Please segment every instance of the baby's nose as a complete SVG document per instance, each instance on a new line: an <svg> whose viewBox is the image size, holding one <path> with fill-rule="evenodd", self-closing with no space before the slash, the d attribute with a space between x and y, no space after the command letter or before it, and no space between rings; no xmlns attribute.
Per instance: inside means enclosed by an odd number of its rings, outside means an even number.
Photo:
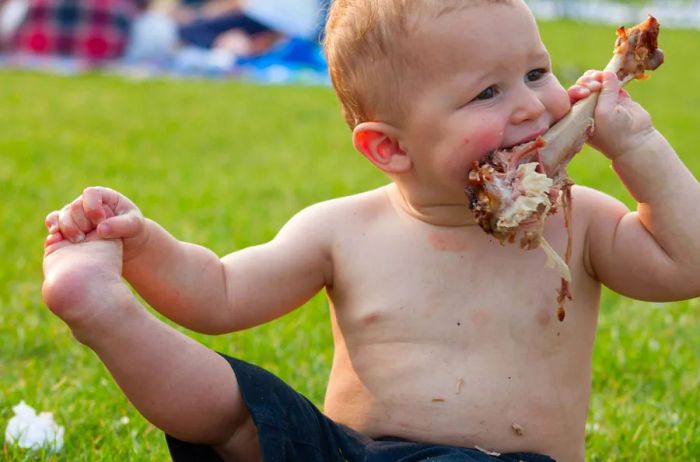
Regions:
<svg viewBox="0 0 700 462"><path fill-rule="evenodd" d="M515 125L534 120L540 117L546 110L544 103L540 99L537 93L528 88L526 88L516 95L514 109L511 116L511 123Z"/></svg>

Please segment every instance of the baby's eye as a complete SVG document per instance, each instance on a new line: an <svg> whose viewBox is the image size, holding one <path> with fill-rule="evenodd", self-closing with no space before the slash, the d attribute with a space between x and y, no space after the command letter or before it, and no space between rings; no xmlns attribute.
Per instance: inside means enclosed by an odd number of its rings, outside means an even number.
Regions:
<svg viewBox="0 0 700 462"><path fill-rule="evenodd" d="M493 98L496 94L496 90L494 86L491 86L483 91L473 99L476 101L479 100L487 100Z"/></svg>
<svg viewBox="0 0 700 462"><path fill-rule="evenodd" d="M527 82L534 82L539 80L544 77L544 76L547 72L547 69L541 68L540 69L536 69L532 70L527 73L525 78Z"/></svg>

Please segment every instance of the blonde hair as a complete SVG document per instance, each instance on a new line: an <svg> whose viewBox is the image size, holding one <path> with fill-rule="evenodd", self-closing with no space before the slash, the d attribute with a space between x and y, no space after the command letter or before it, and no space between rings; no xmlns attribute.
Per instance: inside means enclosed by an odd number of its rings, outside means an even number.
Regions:
<svg viewBox="0 0 700 462"><path fill-rule="evenodd" d="M512 3L513 0L334 0L330 8L325 31L324 48L328 62L331 79L347 123L351 129L363 122L373 120L379 116L400 118L404 112L401 76L415 66L420 66L419 57L406 46L406 40L422 21L440 16L467 7L485 3Z"/></svg>

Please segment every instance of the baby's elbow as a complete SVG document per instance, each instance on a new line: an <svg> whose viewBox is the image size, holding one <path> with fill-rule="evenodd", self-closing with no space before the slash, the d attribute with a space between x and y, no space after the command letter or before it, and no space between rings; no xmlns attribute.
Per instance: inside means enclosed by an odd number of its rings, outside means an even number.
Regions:
<svg viewBox="0 0 700 462"><path fill-rule="evenodd" d="M183 322L182 326L193 332L209 336L218 336L230 334L244 329L226 322L222 322L219 320L206 322L200 322L185 324Z"/></svg>
<svg viewBox="0 0 700 462"><path fill-rule="evenodd" d="M675 282L675 285L677 300L685 300L700 297L700 261L677 266L675 273L672 278Z"/></svg>
<svg viewBox="0 0 700 462"><path fill-rule="evenodd" d="M680 287L678 300L688 300L700 297L700 277L697 272L690 281L689 279L681 288Z"/></svg>
<svg viewBox="0 0 700 462"><path fill-rule="evenodd" d="M673 302L692 299L700 296L700 272L684 269L678 269L659 282L658 292L659 298L654 302Z"/></svg>

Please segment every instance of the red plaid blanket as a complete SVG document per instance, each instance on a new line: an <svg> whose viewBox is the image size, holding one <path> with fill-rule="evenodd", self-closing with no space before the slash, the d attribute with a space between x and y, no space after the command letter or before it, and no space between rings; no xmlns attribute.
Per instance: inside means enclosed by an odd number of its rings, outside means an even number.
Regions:
<svg viewBox="0 0 700 462"><path fill-rule="evenodd" d="M137 0L29 0L28 12L25 19L18 29L14 38L14 47L17 51L36 54L69 56L92 61L98 61L120 57L127 43L131 24L139 9Z"/></svg>

